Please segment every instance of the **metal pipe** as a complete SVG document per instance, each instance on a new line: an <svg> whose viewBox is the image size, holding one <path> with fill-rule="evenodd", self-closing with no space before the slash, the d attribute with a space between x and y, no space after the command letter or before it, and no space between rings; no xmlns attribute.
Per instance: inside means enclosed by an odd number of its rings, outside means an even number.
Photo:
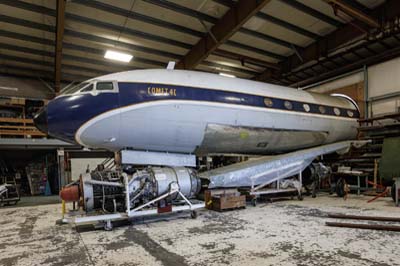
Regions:
<svg viewBox="0 0 400 266"><path fill-rule="evenodd" d="M369 115L369 105L368 98L369 98L368 94L369 90L368 75L368 69L367 65L364 65L363 69L364 75L364 100L365 104L364 113L364 118L367 119Z"/></svg>
<svg viewBox="0 0 400 266"><path fill-rule="evenodd" d="M124 187L124 185L120 183L113 182L101 181L93 180L89 180L84 182L87 184L98 185L109 186L120 187Z"/></svg>
<svg viewBox="0 0 400 266"><path fill-rule="evenodd" d="M368 101L372 103L373 102L385 100L389 99L394 98L400 97L400 92L392 92L394 93L390 93L382 95L369 98Z"/></svg>
<svg viewBox="0 0 400 266"><path fill-rule="evenodd" d="M331 213L327 216L331 218L350 219L362 220L381 221L396 222L400 222L400 217L389 217L371 216L367 216L349 215L344 214L336 213L338 214Z"/></svg>
<svg viewBox="0 0 400 266"><path fill-rule="evenodd" d="M376 230L389 231L399 231L400 233L400 226L383 225L371 224L362 224L346 223L330 222L326 222L326 226L337 227L351 228L364 229Z"/></svg>
<svg viewBox="0 0 400 266"><path fill-rule="evenodd" d="M340 10L344 13L350 16L351 17L356 19L374 28L379 28L380 24L374 17L370 16L362 11L340 0L323 0L332 6L335 11L335 15L338 8Z"/></svg>
<svg viewBox="0 0 400 266"><path fill-rule="evenodd" d="M325 84L329 82L335 81L339 79L347 77L357 73L359 73L363 71L363 69L357 69L350 72L345 73L341 75L330 78L319 82L308 85L307 86L298 88L300 90L308 90L308 89L316 87L320 85Z"/></svg>

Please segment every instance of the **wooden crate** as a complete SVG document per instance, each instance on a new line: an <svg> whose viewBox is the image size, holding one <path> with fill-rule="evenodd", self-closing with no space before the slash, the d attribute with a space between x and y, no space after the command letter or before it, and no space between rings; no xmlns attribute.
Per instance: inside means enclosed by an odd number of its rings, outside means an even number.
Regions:
<svg viewBox="0 0 400 266"><path fill-rule="evenodd" d="M241 195L236 189L220 189L216 190L207 190L205 193L206 208L218 211L233 210L231 209L245 208L246 204L246 199L245 195Z"/></svg>
<svg viewBox="0 0 400 266"><path fill-rule="evenodd" d="M209 190L206 190L204 194L204 198L206 205L207 208L212 209L211 207L212 203L212 197L218 195L225 194L234 194L238 192L238 190L236 189L213 189Z"/></svg>
<svg viewBox="0 0 400 266"><path fill-rule="evenodd" d="M246 204L246 199L245 195L233 196L222 195L220 196L216 196L212 198L213 203L212 205L212 209L218 211L231 210L241 208L245 208Z"/></svg>

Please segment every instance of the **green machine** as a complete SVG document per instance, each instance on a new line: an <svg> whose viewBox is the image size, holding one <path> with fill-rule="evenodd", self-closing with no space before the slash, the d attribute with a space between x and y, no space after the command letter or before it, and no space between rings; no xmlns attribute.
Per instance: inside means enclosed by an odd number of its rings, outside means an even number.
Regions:
<svg viewBox="0 0 400 266"><path fill-rule="evenodd" d="M379 170L380 176L384 183L388 183L392 182L394 178L400 177L400 137L393 137L389 138L385 138L383 144L382 152L382 156L380 161Z"/></svg>
<svg viewBox="0 0 400 266"><path fill-rule="evenodd" d="M382 154L379 167L379 173L384 185L392 185L392 197L396 202L397 205L399 203L395 200L396 196L395 190L396 191L394 180L396 177L398 181L400 177L400 137L393 137L389 138L385 138L383 143Z"/></svg>

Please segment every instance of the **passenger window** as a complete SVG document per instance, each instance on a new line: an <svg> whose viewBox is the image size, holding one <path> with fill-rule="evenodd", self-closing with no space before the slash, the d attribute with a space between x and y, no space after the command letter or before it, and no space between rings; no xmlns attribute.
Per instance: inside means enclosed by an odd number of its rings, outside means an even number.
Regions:
<svg viewBox="0 0 400 266"><path fill-rule="evenodd" d="M290 110L293 109L293 106L291 102L287 101L285 101L284 104L285 108Z"/></svg>
<svg viewBox="0 0 400 266"><path fill-rule="evenodd" d="M347 113L349 117L353 117L354 116L354 112L353 112L350 110L348 110Z"/></svg>
<svg viewBox="0 0 400 266"><path fill-rule="evenodd" d="M99 91L112 91L113 89L113 83L111 82L98 82L96 86L96 90Z"/></svg>
<svg viewBox="0 0 400 266"><path fill-rule="evenodd" d="M264 98L264 104L268 107L273 107L273 103L272 99L268 98Z"/></svg>
<svg viewBox="0 0 400 266"><path fill-rule="evenodd" d="M94 90L93 89L93 84L90 84L90 85L80 91L81 92L86 92Z"/></svg>

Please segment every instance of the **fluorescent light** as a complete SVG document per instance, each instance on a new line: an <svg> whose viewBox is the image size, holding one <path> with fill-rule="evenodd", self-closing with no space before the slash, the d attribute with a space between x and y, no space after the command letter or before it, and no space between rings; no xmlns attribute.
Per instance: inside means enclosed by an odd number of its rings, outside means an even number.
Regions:
<svg viewBox="0 0 400 266"><path fill-rule="evenodd" d="M5 87L1 86L0 89L4 90L17 91L18 91L18 88L12 87Z"/></svg>
<svg viewBox="0 0 400 266"><path fill-rule="evenodd" d="M223 73L222 72L218 74L225 77L236 78L236 76L234 75Z"/></svg>
<svg viewBox="0 0 400 266"><path fill-rule="evenodd" d="M114 60L125 62L130 62L133 57L132 55L124 53L113 51L111 50L107 50L104 56L104 58Z"/></svg>

